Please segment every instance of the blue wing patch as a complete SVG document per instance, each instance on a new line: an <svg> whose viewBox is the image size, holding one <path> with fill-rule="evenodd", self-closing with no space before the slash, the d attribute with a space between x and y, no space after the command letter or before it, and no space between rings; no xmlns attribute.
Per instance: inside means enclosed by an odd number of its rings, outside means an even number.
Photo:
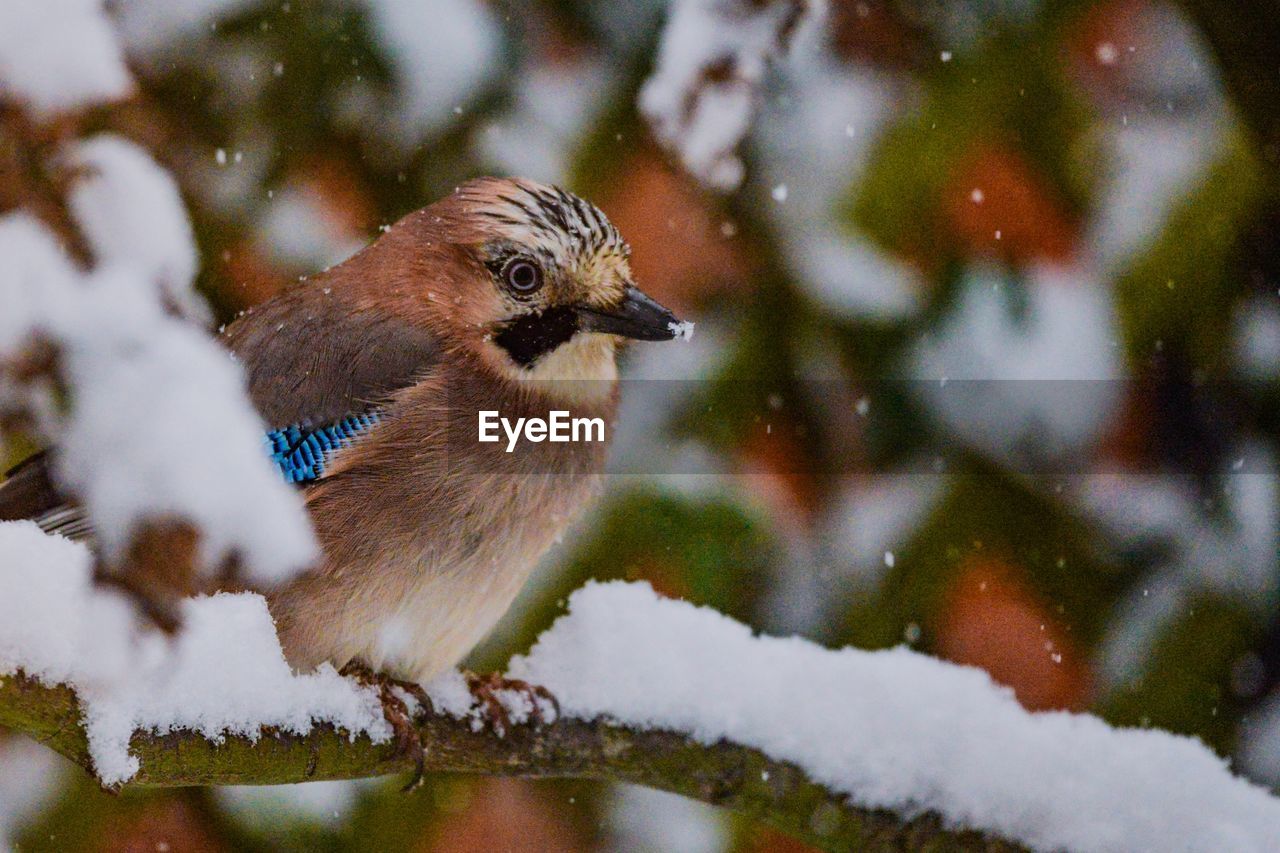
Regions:
<svg viewBox="0 0 1280 853"><path fill-rule="evenodd" d="M308 483L321 477L330 454L336 450L349 445L361 434L373 427L381 417L377 411L348 416L332 424L317 427L294 425L274 430L266 434L264 439L272 459L286 482L294 484Z"/></svg>

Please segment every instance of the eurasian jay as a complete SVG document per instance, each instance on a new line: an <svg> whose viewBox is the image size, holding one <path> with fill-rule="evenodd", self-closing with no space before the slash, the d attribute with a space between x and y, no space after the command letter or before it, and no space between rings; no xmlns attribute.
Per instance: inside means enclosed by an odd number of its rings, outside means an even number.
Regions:
<svg viewBox="0 0 1280 853"><path fill-rule="evenodd" d="M222 339L245 369L251 399L269 428L268 450L284 477L301 486L324 556L313 570L266 594L288 660L303 671L324 661L420 683L459 663L506 612L539 559L593 495L603 468L605 441L525 442L509 453L506 442L478 441L478 413L493 410L505 418L546 418L554 409L603 420L610 436L618 399L616 354L621 339L670 340L682 329L674 315L634 287L628 263L629 247L600 210L572 193L530 181L485 178L466 183L453 194L400 220L357 255L251 309L226 328ZM86 532L52 482L44 456L18 467L0 489L0 518L35 518L54 530Z"/></svg>

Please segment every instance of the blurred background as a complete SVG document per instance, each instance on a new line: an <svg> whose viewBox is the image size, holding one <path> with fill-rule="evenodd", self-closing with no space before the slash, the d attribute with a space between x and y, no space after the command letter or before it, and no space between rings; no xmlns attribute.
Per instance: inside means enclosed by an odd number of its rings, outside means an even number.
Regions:
<svg viewBox="0 0 1280 853"><path fill-rule="evenodd" d="M742 118L743 131L707 158L661 118L679 58L663 34L682 6L718 8L726 23L700 34L707 52L778 4L747 0L531 0L122 0L105 4L138 84L131 98L77 117L76 133L111 130L145 146L180 182L202 254L199 284L219 322L355 251L386 225L479 174L517 174L563 185L598 203L630 241L639 284L699 327L691 344L633 349L607 496L559 547L472 666L499 668L557 617L566 594L590 578L635 578L775 633L799 633L831 646L910 647L987 670L1030 708L1091 711L1118 725L1159 727L1196 736L1261 785L1280 786L1280 493L1275 475L1280 423L1280 199L1276 152L1252 101L1229 83L1248 77L1192 22L1212 8L1226 44L1270 23L1209 1L1180 5L1143 0L831 0L823 18L808 14L762 67L694 65L694 87L726 84L736 103L710 135ZM602 784L433 776L418 795L399 795L399 780L105 796L85 775L28 741L0 736L0 839L21 850L347 849L768 851L803 846L748 822L666 794ZM60 132L0 103L0 171L28 146L53 145ZM1 177L0 210L34 203Z"/></svg>

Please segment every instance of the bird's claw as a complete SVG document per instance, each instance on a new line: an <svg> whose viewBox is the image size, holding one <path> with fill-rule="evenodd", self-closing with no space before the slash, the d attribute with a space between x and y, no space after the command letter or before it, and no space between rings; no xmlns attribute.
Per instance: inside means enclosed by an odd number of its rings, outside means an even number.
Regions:
<svg viewBox="0 0 1280 853"><path fill-rule="evenodd" d="M497 672L482 676L468 671L465 675L469 690L474 698L480 721L500 737L504 737L514 723L531 723L537 726L556 721L560 714L560 706L554 695L544 687L521 680L506 678ZM513 721L510 703L503 701L503 693L514 694L523 700L524 709L517 709L520 715Z"/></svg>
<svg viewBox="0 0 1280 853"><path fill-rule="evenodd" d="M430 699L420 684L393 678L384 673L376 672L362 661L351 661L339 673L362 684L377 689L382 708L384 718L392 728L397 755L407 755L413 758L414 772L410 782L401 790L408 792L415 790L423 785L425 768L425 748L419 731L407 704L397 691L402 691L413 699L418 706L419 715L432 713L433 707Z"/></svg>

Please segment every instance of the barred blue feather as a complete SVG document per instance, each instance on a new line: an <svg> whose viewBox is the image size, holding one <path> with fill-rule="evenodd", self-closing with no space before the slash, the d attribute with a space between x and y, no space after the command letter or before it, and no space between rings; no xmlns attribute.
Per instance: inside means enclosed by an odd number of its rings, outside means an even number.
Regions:
<svg viewBox="0 0 1280 853"><path fill-rule="evenodd" d="M377 411L350 415L332 424L317 427L294 425L274 430L266 434L264 439L273 460L286 482L293 484L309 483L322 477L330 454L338 449L349 445L360 435L375 425L381 417Z"/></svg>

